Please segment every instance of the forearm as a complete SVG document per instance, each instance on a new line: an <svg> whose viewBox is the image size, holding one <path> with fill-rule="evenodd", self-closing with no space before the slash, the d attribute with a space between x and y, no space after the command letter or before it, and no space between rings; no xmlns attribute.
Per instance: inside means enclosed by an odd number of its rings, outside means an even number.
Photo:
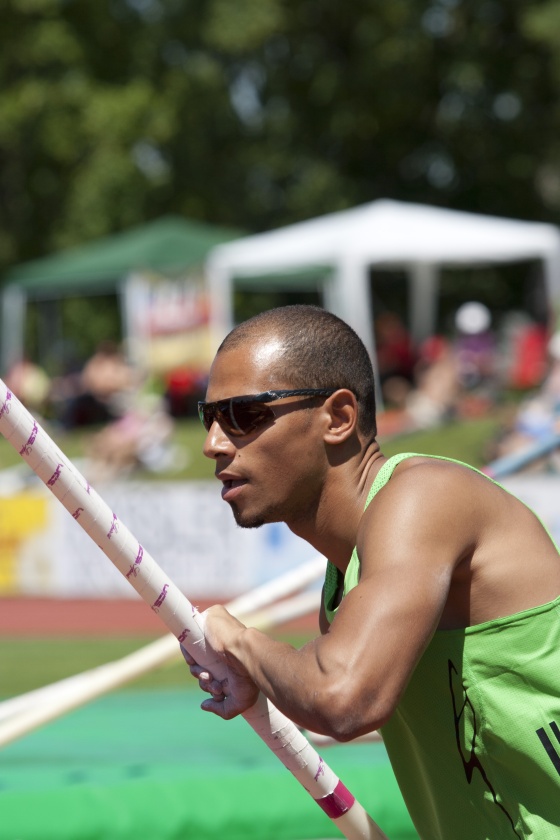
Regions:
<svg viewBox="0 0 560 840"><path fill-rule="evenodd" d="M298 650L288 644L275 641L254 628L246 628L238 636L225 654L231 664L245 669L258 687L280 711L299 726L342 740L346 740L376 728L383 722L371 714L369 705L367 718L360 717L359 705L354 702L350 679L342 665L326 670L322 655L324 640L320 638L310 642Z"/></svg>

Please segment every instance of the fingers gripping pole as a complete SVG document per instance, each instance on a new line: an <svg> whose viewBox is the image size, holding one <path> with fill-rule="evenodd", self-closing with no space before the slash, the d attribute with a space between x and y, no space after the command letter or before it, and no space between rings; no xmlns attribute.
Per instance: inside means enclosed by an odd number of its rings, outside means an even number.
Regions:
<svg viewBox="0 0 560 840"><path fill-rule="evenodd" d="M193 606L66 457L0 378L0 432L105 554L174 635L191 653L199 663L210 670L219 679L225 676L225 664L207 654L201 617ZM349 840L388 840L383 833L291 721L274 708L261 694L256 704L244 714L245 719L304 787Z"/></svg>

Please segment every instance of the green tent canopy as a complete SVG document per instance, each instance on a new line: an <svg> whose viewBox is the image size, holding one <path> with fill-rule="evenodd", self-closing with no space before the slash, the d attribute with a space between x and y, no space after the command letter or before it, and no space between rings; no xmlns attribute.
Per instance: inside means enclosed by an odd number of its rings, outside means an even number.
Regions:
<svg viewBox="0 0 560 840"><path fill-rule="evenodd" d="M178 276L192 270L204 270L205 260L213 248L237 238L241 235L241 231L185 219L177 216L166 216L149 223L64 251L15 266L3 275L2 316L0 331L2 368L6 369L23 357L27 300L55 300L71 296L79 297L114 293L122 297L127 279L136 273L151 271L170 277Z"/></svg>
<svg viewBox="0 0 560 840"><path fill-rule="evenodd" d="M117 288L122 278L134 270L149 269L166 273L177 273L203 264L210 251L216 246L239 237L242 232L171 216L167 216L147 224L94 241L85 245L15 266L5 274L4 280L5 286L14 285L34 297L57 297L62 294L77 293L105 292Z"/></svg>

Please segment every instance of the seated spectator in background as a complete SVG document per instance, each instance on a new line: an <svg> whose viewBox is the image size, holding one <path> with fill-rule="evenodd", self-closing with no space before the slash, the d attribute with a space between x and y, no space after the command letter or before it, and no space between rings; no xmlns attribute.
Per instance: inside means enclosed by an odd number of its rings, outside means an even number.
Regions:
<svg viewBox="0 0 560 840"><path fill-rule="evenodd" d="M499 458L526 449L551 436L560 434L560 330L552 336L547 347L548 371L539 389L522 402L510 428L506 430L496 446L492 457ZM560 462L557 452L534 461L528 467L539 471L545 466L556 471L560 470Z"/></svg>
<svg viewBox="0 0 560 840"><path fill-rule="evenodd" d="M394 379L412 383L415 362L416 360L410 336L406 328L397 314L390 311L385 311L378 316L375 321L375 333L377 364L381 386L384 390L384 385Z"/></svg>
<svg viewBox="0 0 560 840"><path fill-rule="evenodd" d="M492 385L496 372L496 344L494 335L491 329L491 315L489 309L482 303L471 301L460 306L455 315L455 324L457 332L456 343L457 371L460 383L464 388L472 390L481 386Z"/></svg>
<svg viewBox="0 0 560 840"><path fill-rule="evenodd" d="M198 417L198 401L204 398L207 381L207 372L202 372L194 368L185 366L173 369L164 377L165 385L165 397L169 413L173 417Z"/></svg>
<svg viewBox="0 0 560 840"><path fill-rule="evenodd" d="M92 436L86 452L89 461L87 472L90 481L109 480L121 475L125 475L139 467L155 472L170 470L184 466L184 458L178 459L177 454L171 444L171 437L174 427L173 421L167 413L163 399L154 394L138 393L132 403L121 417L109 423Z"/></svg>
<svg viewBox="0 0 560 840"><path fill-rule="evenodd" d="M26 359L22 360L14 364L5 376L5 383L31 413L43 415L47 408L48 404L51 386L51 380L45 371L39 366Z"/></svg>
<svg viewBox="0 0 560 840"><path fill-rule="evenodd" d="M419 360L415 369L415 388L409 392L405 406L413 428L427 428L438 425L452 418L455 414L460 393L460 386L456 358L452 344L442 336L433 336L425 341L420 347Z"/></svg>
<svg viewBox="0 0 560 840"><path fill-rule="evenodd" d="M521 317L517 321L510 335L510 345L507 356L508 368L506 382L508 386L517 390L528 390L540 386L546 374L548 361L547 346L550 337L547 326L519 313Z"/></svg>
<svg viewBox="0 0 560 840"><path fill-rule="evenodd" d="M105 341L99 345L94 354L86 363L82 370L76 387L77 391L70 400L63 414L63 422L66 427L70 428L100 424L116 419L124 414L139 384L138 377L135 371L127 361L120 347L115 342Z"/></svg>

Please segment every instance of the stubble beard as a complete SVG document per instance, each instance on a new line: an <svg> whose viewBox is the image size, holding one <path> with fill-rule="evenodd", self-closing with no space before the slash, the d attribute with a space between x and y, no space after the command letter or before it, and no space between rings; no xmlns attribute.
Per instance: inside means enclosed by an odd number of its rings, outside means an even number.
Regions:
<svg viewBox="0 0 560 840"><path fill-rule="evenodd" d="M235 502L230 502L230 507L236 523L238 527L245 529L254 529L259 528L266 524L282 522L288 524L288 528L300 521L306 521L311 511L311 506L307 509L299 510L296 515L295 511L285 509L281 514L278 508L274 509L271 507L267 510L262 510L252 515L241 512Z"/></svg>
<svg viewBox="0 0 560 840"><path fill-rule="evenodd" d="M267 520L263 515L248 516L244 516L239 509L233 502L230 505L234 519L238 527L245 529L254 529L259 528L265 524L266 524Z"/></svg>

